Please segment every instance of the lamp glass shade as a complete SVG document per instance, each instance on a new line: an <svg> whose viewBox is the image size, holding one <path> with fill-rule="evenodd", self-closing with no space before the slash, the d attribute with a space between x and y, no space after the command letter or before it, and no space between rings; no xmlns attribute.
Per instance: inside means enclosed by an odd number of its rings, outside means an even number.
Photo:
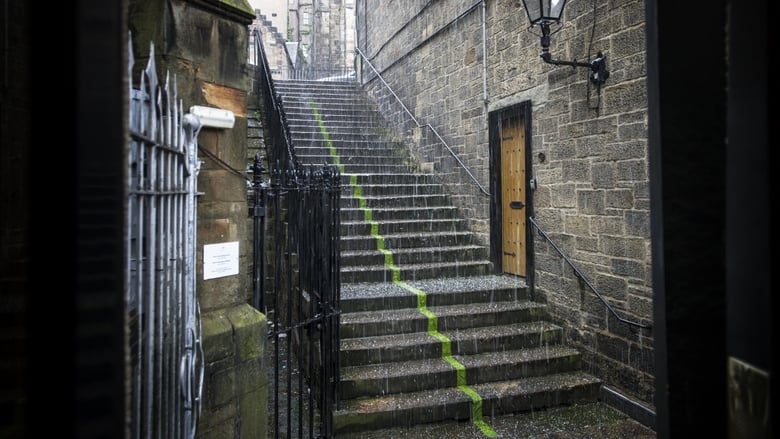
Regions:
<svg viewBox="0 0 780 439"><path fill-rule="evenodd" d="M532 26L539 23L556 23L560 21L566 1L567 0L523 0L524 5L530 22Z"/></svg>

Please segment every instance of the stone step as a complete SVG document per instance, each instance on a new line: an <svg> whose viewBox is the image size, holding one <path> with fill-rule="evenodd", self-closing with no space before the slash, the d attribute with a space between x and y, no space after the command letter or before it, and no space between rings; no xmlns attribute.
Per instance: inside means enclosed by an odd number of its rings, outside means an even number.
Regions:
<svg viewBox="0 0 780 439"><path fill-rule="evenodd" d="M283 92L278 94L282 97L285 110L289 112L288 106L292 106L310 109L315 108L319 111L330 108L339 107L364 107L370 109L370 111L377 111L376 105L364 96L348 91L340 93L327 93L314 91L316 92L301 92L297 93L291 92Z"/></svg>
<svg viewBox="0 0 780 439"><path fill-rule="evenodd" d="M376 173L342 173L342 183L349 184L354 177L356 185L362 186L371 185L390 185L403 184L407 185L428 184L438 184L435 180L432 174L414 173L401 173L380 172Z"/></svg>
<svg viewBox="0 0 780 439"><path fill-rule="evenodd" d="M301 163L305 164L318 163L327 163L344 165L345 169L351 169L356 166L361 166L365 167L372 166L379 169L382 169L389 165L392 166L399 166L410 167L408 159L404 157L391 155L357 156L346 156L334 157L323 150L321 154L311 154L297 153L296 155ZM296 151L300 150L296 148Z"/></svg>
<svg viewBox="0 0 780 439"><path fill-rule="evenodd" d="M382 236L384 247L391 250L403 248L415 248L442 247L456 245L466 245L474 243L474 235L469 231L462 231L456 232L446 231L448 232L416 233L406 233L386 234ZM342 235L339 242L340 247L340 251L377 250L377 237L367 235L356 235L352 236Z"/></svg>
<svg viewBox="0 0 780 439"><path fill-rule="evenodd" d="M377 142L386 139L384 134L354 129L337 132L335 130L325 129L331 142L346 140L347 141L351 140L360 141L367 143ZM298 141L315 140L325 140L323 131L314 126L311 130L302 130L290 131L290 135Z"/></svg>
<svg viewBox="0 0 780 439"><path fill-rule="evenodd" d="M405 206L386 208L371 208L371 216L374 221L386 221L406 219L417 219L421 220L442 219L453 219L458 217L458 208L451 205L433 206L428 206L419 207L417 206ZM343 193L341 198L342 206L340 213L341 220L345 222L351 222L364 221L366 213L363 209L354 206L358 205L357 199L350 199L348 194Z"/></svg>
<svg viewBox="0 0 780 439"><path fill-rule="evenodd" d="M292 139L296 152L301 148L320 148L330 153L330 146L339 151L339 155L345 155L354 150L363 151L375 151L387 154L407 156L409 155L408 151L403 149L401 144L395 141L389 140L377 140L370 142L354 139L333 139L329 142L323 139ZM345 152L341 154L342 148Z"/></svg>
<svg viewBox="0 0 780 439"><path fill-rule="evenodd" d="M333 129L354 128L360 130L372 130L376 132L384 132L388 134L393 132L379 116L363 114L361 118L346 118L342 119L334 118L329 118L326 124L327 129ZM297 129L306 129L312 127L320 127L313 115L299 114L287 114L287 118L288 126L291 131Z"/></svg>
<svg viewBox="0 0 780 439"><path fill-rule="evenodd" d="M385 363L362 366L343 367L340 371L340 394L343 399L363 398L457 386L457 370L448 362L441 358L433 358L399 363ZM466 384L471 385L541 376L551 374L576 371L581 368L581 356L578 351L561 345L493 352L471 355L455 355L451 357L464 367Z"/></svg>
<svg viewBox="0 0 780 439"><path fill-rule="evenodd" d="M387 209L391 208L426 207L439 207L448 206L452 207L449 196L441 193L412 195L363 195L359 198L350 195L354 193L354 188L344 185L342 195L342 208L357 208L360 204L360 199L362 199L368 209Z"/></svg>
<svg viewBox="0 0 780 439"><path fill-rule="evenodd" d="M473 261L465 261L413 264L398 265L398 277L403 281L422 279L431 279L439 277L463 277L490 274L493 270L493 264L488 260L477 260ZM342 282L352 283L365 282L392 282L394 278L394 270L384 265L368 265L355 267L340 267L340 278Z"/></svg>
<svg viewBox="0 0 780 439"><path fill-rule="evenodd" d="M357 174L378 173L382 172L394 174L412 173L414 169L410 164L394 164L390 163L380 164L361 164L343 163L344 168L342 174Z"/></svg>
<svg viewBox="0 0 780 439"><path fill-rule="evenodd" d="M341 222L340 227L341 235L371 235L374 230L381 236L403 233L417 234L437 232L442 233L458 231L468 231L468 225L467 220L459 218L449 219L417 219L377 221L376 225L368 223L364 221L351 222L345 221Z"/></svg>
<svg viewBox="0 0 780 439"><path fill-rule="evenodd" d="M528 292L526 282L519 277L501 274L489 274L491 275L463 278L440 278L428 280L407 281L407 285L425 293L426 306L442 306L501 301L519 301L528 299ZM363 311L414 308L418 306L419 295L395 283L374 284L354 283L342 283L340 303L343 313Z"/></svg>
<svg viewBox="0 0 780 439"><path fill-rule="evenodd" d="M421 248L391 249L393 263L398 265L421 264L428 262L446 262L453 263L457 261L488 259L488 251L487 247L476 245L466 245L462 246L456 246ZM341 267L353 267L363 265L383 265L387 259L386 253L375 250L366 250L362 251L340 251L340 259Z"/></svg>
<svg viewBox="0 0 780 439"><path fill-rule="evenodd" d="M315 105L321 120L326 122L331 119L337 119L374 120L382 120L380 115L375 113L375 107L369 104L359 106L355 105L333 105L326 108L320 108ZM306 118L310 117L315 121L314 110L309 102L304 101L296 102L292 102L285 100L283 104L285 115L289 115L295 118Z"/></svg>
<svg viewBox="0 0 780 439"><path fill-rule="evenodd" d="M456 387L448 387L438 389L388 395L372 398L359 398L342 400L339 407L334 413L334 426L336 434L386 428L393 426L420 424L438 422L446 420L470 420L473 403L471 397ZM567 372L557 374L478 384L470 387L481 397L482 413L489 416L501 414L522 412L558 406L589 402L595 402L598 398L601 382L590 375L580 372Z"/></svg>
<svg viewBox="0 0 780 439"><path fill-rule="evenodd" d="M495 326L488 326L439 331L450 340L451 355L473 355L482 353L559 345L562 339L562 328L549 322L540 320ZM345 367L438 358L442 357L442 341L426 332L415 332L367 337L341 338L340 367Z"/></svg>
<svg viewBox="0 0 780 439"><path fill-rule="evenodd" d="M441 185L437 183L429 184L425 183L415 184L404 184L400 183L391 185L385 184L360 185L360 190L361 194L366 197L394 196L401 195L413 196L414 195L439 195L443 193ZM346 186L349 190L347 196L352 193L352 186ZM454 209L458 209L454 206L448 206Z"/></svg>
<svg viewBox="0 0 780 439"><path fill-rule="evenodd" d="M534 321L549 317L544 305L529 301L508 301L506 302L494 302L437 306L429 306L425 308L436 316L437 328L441 332L480 327ZM377 311L369 311L342 313L340 324L340 334L343 339L359 337L370 337L405 333L426 332L429 325L429 319L416 308L403 308Z"/></svg>
<svg viewBox="0 0 780 439"><path fill-rule="evenodd" d="M331 151L331 147L335 148L336 155L340 161L347 162L349 161L358 162L364 158L369 159L373 159L379 157L391 159L401 159L408 160L410 154L405 150L397 147L397 145L388 143L382 144L377 143L365 144L357 142L341 142L343 141L331 142L330 146L324 141L309 141L305 142L298 142L295 146L296 154L299 158L309 156L332 156Z"/></svg>
<svg viewBox="0 0 780 439"><path fill-rule="evenodd" d="M322 120L326 127L346 125L359 127L364 125L375 126L386 126L386 122L381 115L368 111L355 114L353 111L344 110L336 112L320 113L320 120ZM288 122L292 121L297 124L313 125L318 125L319 122L312 112L305 112L300 108L297 112L286 112Z"/></svg>
<svg viewBox="0 0 780 439"><path fill-rule="evenodd" d="M323 99L326 98L357 99L366 100L366 96L360 92L361 90L357 84L337 84L334 86L323 86L316 84L312 84L311 86L299 87L284 85L276 87L276 92L284 98L306 98L310 97Z"/></svg>

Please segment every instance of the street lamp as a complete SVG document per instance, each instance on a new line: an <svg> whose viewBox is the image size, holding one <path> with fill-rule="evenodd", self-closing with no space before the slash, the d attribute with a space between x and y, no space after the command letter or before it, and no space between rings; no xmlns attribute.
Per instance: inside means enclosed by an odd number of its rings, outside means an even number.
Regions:
<svg viewBox="0 0 780 439"><path fill-rule="evenodd" d="M596 58L588 62L568 61L557 60L553 59L549 51L551 33L550 24L560 24L561 17L567 0L523 0L523 4L527 13L531 26L539 25L542 31L541 40L542 52L540 56L545 62L555 65L563 65L575 67L586 67L591 69L590 80L595 84L599 86L604 83L609 76L609 72L606 69L606 57L600 52L598 52Z"/></svg>

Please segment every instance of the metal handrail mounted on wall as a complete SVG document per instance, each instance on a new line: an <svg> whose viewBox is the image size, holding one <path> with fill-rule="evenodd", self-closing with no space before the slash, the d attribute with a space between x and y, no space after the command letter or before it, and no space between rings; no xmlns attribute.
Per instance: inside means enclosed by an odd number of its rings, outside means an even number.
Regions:
<svg viewBox="0 0 780 439"><path fill-rule="evenodd" d="M481 193L487 196L491 195L478 180L437 131L430 123L422 124L417 119L405 105L369 60L365 54L358 48L355 48L355 50L372 70L377 77L388 90L415 124L419 128L428 128L436 137L439 141L448 151L460 166L478 187Z"/></svg>
<svg viewBox="0 0 780 439"><path fill-rule="evenodd" d="M574 263L541 227L536 221L534 217L530 216L528 218L530 223L534 226L540 235L544 237L547 242L551 245L567 264L573 269L575 276L582 280L585 284L607 308L608 310L617 320L630 326L645 329L650 329L652 326L648 324L644 324L629 320L619 315L615 309L611 305L597 289L579 269Z"/></svg>

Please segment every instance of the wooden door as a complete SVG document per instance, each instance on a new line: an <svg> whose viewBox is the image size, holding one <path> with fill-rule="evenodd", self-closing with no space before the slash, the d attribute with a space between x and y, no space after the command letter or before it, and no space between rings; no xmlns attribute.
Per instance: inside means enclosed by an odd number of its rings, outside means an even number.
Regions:
<svg viewBox="0 0 780 439"><path fill-rule="evenodd" d="M525 161L525 132L523 120L518 116L501 119L501 140L500 153L501 175L500 183L501 191L501 200L502 272L522 276L526 276L526 203L525 184L526 180Z"/></svg>

